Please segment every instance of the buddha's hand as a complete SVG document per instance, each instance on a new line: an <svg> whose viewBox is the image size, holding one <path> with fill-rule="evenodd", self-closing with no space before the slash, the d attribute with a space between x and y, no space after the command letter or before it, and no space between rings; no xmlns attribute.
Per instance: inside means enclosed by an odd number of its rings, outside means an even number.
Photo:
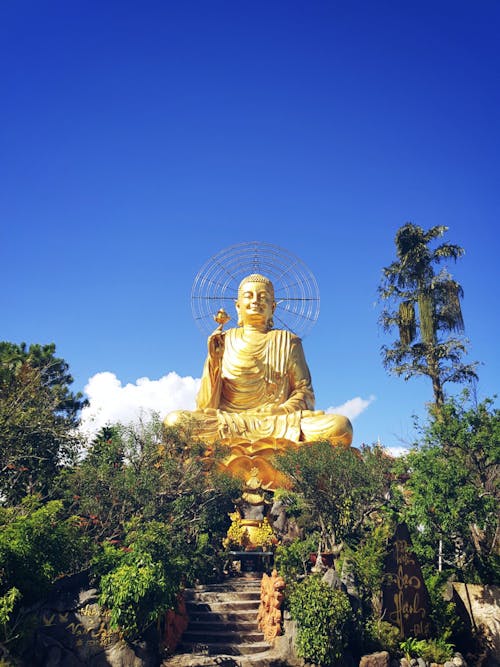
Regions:
<svg viewBox="0 0 500 667"><path fill-rule="evenodd" d="M256 410L257 413L267 415L276 415L287 414L289 411L282 405L277 406L264 406Z"/></svg>
<svg viewBox="0 0 500 667"><path fill-rule="evenodd" d="M215 332L209 336L208 341L208 353L210 358L218 360L222 358L224 350L224 333L219 332Z"/></svg>

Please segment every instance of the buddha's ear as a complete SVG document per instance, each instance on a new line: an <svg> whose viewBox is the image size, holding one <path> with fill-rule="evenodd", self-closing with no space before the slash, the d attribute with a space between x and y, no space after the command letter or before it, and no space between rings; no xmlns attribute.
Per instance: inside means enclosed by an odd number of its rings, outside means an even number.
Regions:
<svg viewBox="0 0 500 667"><path fill-rule="evenodd" d="M238 320L237 323L239 327L243 326L243 322L240 315L240 308L239 301L237 300L235 300L235 305L237 312L238 316Z"/></svg>

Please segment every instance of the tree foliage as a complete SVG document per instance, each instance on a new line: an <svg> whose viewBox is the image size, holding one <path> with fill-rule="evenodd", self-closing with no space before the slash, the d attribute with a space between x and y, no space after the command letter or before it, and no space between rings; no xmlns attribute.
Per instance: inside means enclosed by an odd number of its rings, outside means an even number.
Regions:
<svg viewBox="0 0 500 667"><path fill-rule="evenodd" d="M120 630L127 639L136 639L155 621L168 609L175 607L176 594L178 590L178 583L175 577L171 577L161 561L154 561L148 553L134 553L133 557L124 558L122 562L114 569L103 577L100 584L101 590L100 602L111 611L110 619L112 627Z"/></svg>
<svg viewBox="0 0 500 667"><path fill-rule="evenodd" d="M298 628L297 647L299 656L319 665L331 665L342 664L343 653L348 644L350 627L352 623L352 611L347 594L333 589L316 576L309 576L294 588L290 597L290 609L292 617L297 621Z"/></svg>
<svg viewBox="0 0 500 667"><path fill-rule="evenodd" d="M86 541L79 530L77 518L66 516L62 501L55 500L45 503L31 496L19 506L0 509L0 595L5 594L12 588L16 588L24 605L31 604L45 594L53 581L62 574L69 574L79 570L87 547Z"/></svg>
<svg viewBox="0 0 500 667"><path fill-rule="evenodd" d="M445 401L444 386L448 383L460 383L476 378L475 368L476 364L464 363L463 358L466 352L465 339L460 335L464 330L460 299L464 296L462 288L443 267L439 272L436 268L445 261L455 261L464 254L464 248L445 242L431 249L431 243L448 231L445 226L436 226L426 231L411 223L407 223L398 230L395 239L397 260L383 269L383 276L379 289L380 296L387 304L380 317L385 331L398 330L398 337L391 345L382 347L384 365L390 371L406 379L421 375L429 377L432 383L435 404L440 409Z"/></svg>
<svg viewBox="0 0 500 667"><path fill-rule="evenodd" d="M415 541L421 556L436 567L447 568L470 577L491 582L499 573L498 557L500 553L499 535L500 481L500 411L494 408L492 399L487 399L477 405L471 405L467 391L461 397L448 399L439 416L431 412L428 423L422 428L422 446L415 446L404 461L408 475L407 483L408 503L405 511L407 520L415 528Z"/></svg>
<svg viewBox="0 0 500 667"><path fill-rule="evenodd" d="M2 500L8 504L19 502L26 494L40 494L44 496L50 493L55 479L62 468L74 462L79 443L75 430L79 411L84 405L81 395L72 393L69 388L73 380L66 362L55 356L55 345L31 345L28 349L24 343L20 345L2 342L0 348L0 493Z"/></svg>
<svg viewBox="0 0 500 667"><path fill-rule="evenodd" d="M103 429L93 441L84 460L66 475L65 483L66 495L71 504L71 511L83 517L86 531L96 540L124 540L130 521L161 521L170 525L173 533L178 532L182 539L194 545L202 533L225 533L228 525L227 513L232 507L231 497L235 497L237 481L217 471L217 461L223 451L216 450L208 460L205 456L205 447L174 428L164 428L157 414L142 419L132 425L116 425Z"/></svg>
<svg viewBox="0 0 500 667"><path fill-rule="evenodd" d="M276 458L275 463L276 467L290 478L293 484L293 490L301 495L310 514L309 528L320 530L324 548L336 551L344 540L349 541L355 540L371 514L387 505L390 498L391 474L391 460L380 447L364 447L360 452L352 448L334 447L329 443L322 442L303 446L296 449L290 449Z"/></svg>
<svg viewBox="0 0 500 667"><path fill-rule="evenodd" d="M130 426L114 425L104 428L84 451L77 436L78 414L84 403L81 396L70 391L72 379L65 361L55 356L55 346L0 344L0 462L2 469L0 488L0 617L6 637L11 634L23 607L43 598L56 578L89 568L94 584L102 591L102 601L110 610L112 619L128 637L136 637L161 613L173 605L182 581L193 582L198 576L207 580L222 571L221 543L229 524L227 514L236 498L238 482L218 472L217 463L223 451L215 447L208 457L203 444L193 441L187 432L164 428L156 415Z"/></svg>

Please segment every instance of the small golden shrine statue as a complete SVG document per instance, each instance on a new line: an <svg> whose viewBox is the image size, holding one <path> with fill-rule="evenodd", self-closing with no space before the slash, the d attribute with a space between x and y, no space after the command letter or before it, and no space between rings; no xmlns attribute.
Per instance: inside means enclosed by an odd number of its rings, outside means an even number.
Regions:
<svg viewBox="0 0 500 667"><path fill-rule="evenodd" d="M270 484L265 485L259 475L258 469L253 467L248 478L244 483L243 492L240 498L235 501L236 512L229 514L232 521L225 542L225 546L249 550L262 547L266 549L276 542L272 529L266 517L267 511L271 503L266 497L265 492L269 490Z"/></svg>

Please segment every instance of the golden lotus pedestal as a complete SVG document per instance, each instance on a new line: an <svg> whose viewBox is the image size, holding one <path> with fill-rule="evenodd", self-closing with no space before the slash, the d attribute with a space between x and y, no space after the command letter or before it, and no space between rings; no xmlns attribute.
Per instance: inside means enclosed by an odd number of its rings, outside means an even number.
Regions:
<svg viewBox="0 0 500 667"><path fill-rule="evenodd" d="M228 438L220 440L221 444L229 448L230 454L221 462L221 468L246 482L257 475L260 480L262 488L273 491L280 487L290 487L290 482L287 477L274 468L271 461L274 457L292 448L295 449L302 446L308 446L303 442L297 443L284 438L269 437L253 442L240 438Z"/></svg>

